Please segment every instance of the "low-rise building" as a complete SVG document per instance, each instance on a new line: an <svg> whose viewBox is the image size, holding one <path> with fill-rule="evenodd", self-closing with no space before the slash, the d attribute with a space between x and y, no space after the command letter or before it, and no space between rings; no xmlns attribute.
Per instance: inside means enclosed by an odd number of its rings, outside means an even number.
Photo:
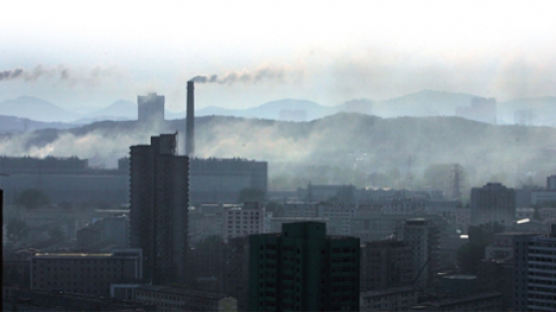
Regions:
<svg viewBox="0 0 556 312"><path fill-rule="evenodd" d="M237 311L237 300L233 298L220 293L193 290L184 288L165 286L146 285L135 288L134 293L134 301L143 304L156 306L156 311L209 311L228 312Z"/></svg>
<svg viewBox="0 0 556 312"><path fill-rule="evenodd" d="M101 296L108 296L110 291L110 285L114 283L127 283L142 280L142 253L140 249L122 249L107 253L36 253L31 259L31 270L30 274L32 290L53 291L61 291L68 293L83 294Z"/></svg>
<svg viewBox="0 0 556 312"><path fill-rule="evenodd" d="M406 311L418 302L418 291L411 287L403 287L399 288L392 288L383 290L360 292L360 311L364 312L379 311Z"/></svg>
<svg viewBox="0 0 556 312"><path fill-rule="evenodd" d="M407 311L455 311L459 312L470 311L500 311L502 304L502 297L500 293L496 292L491 292L489 293L484 293L471 295L463 297L442 299L430 301L417 305Z"/></svg>

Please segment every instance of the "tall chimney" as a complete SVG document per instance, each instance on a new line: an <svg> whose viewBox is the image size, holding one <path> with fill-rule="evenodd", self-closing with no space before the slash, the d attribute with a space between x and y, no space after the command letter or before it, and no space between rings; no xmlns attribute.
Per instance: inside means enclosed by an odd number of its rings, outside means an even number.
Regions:
<svg viewBox="0 0 556 312"><path fill-rule="evenodd" d="M185 152L189 157L193 156L194 152L194 82L195 81L191 80L187 82L187 105L186 128L186 148Z"/></svg>

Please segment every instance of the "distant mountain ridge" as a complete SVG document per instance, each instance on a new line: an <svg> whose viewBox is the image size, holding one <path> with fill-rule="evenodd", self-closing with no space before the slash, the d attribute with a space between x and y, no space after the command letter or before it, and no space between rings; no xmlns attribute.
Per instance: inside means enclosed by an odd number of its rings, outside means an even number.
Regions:
<svg viewBox="0 0 556 312"><path fill-rule="evenodd" d="M469 106L472 98L480 97L472 94L429 90L424 90L417 92L381 101L375 101L363 98L350 100L335 106L326 106L310 100L288 98L267 102L257 106L241 109L233 109L216 106L200 108L196 110L196 116L210 116L215 115L293 121L310 121L340 112L352 112L385 117L414 116L418 117L433 116L454 116L458 108ZM43 122L60 121L84 124L104 120L137 120L137 105L131 100L118 100L103 108L87 114L77 114L62 109L54 104L35 97L20 97L15 99L0 102L0 114L30 119ZM519 99L496 103L498 122L503 124L522 123L527 123L531 125L541 125L556 126L556 97L550 96ZM166 120L184 118L186 111L174 112L166 110Z"/></svg>
<svg viewBox="0 0 556 312"><path fill-rule="evenodd" d="M23 132L39 130L44 129L67 129L79 126L78 124L67 123L57 122L45 122L37 121L25 118L22 118L11 116L0 115L0 133L4 133Z"/></svg>
<svg viewBox="0 0 556 312"><path fill-rule="evenodd" d="M256 118L282 120L290 120L301 121L317 119L336 112L336 108L321 105L315 102L309 100L285 98L285 99L271 101L255 107L243 109L228 109L217 107L210 107L199 109L195 114L199 116L219 115L226 116L232 116L248 118Z"/></svg>
<svg viewBox="0 0 556 312"><path fill-rule="evenodd" d="M78 114L65 110L48 101L36 97L26 96L22 96L17 98L7 100L0 102L0 114L18 117L31 119L44 122L68 122L76 120L79 116Z"/></svg>

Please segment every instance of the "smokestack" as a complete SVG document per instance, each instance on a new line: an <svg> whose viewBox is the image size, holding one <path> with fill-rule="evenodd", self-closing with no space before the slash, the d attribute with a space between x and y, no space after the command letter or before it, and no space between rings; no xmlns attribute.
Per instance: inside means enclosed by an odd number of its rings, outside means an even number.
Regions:
<svg viewBox="0 0 556 312"><path fill-rule="evenodd" d="M194 152L194 82L195 81L191 80L187 82L187 104L186 127L186 148L185 152L189 157L193 156Z"/></svg>

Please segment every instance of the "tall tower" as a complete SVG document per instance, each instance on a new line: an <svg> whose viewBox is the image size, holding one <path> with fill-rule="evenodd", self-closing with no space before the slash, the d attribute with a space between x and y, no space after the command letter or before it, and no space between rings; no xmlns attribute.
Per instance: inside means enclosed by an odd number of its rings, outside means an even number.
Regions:
<svg viewBox="0 0 556 312"><path fill-rule="evenodd" d="M191 80L187 82L187 105L186 128L186 145L185 154L188 156L193 156L194 152L194 93L194 82L195 81Z"/></svg>
<svg viewBox="0 0 556 312"><path fill-rule="evenodd" d="M175 156L176 140L176 134L163 134L156 137L151 137L151 145L136 145L130 147L130 241L132 248L143 248L144 262L144 277L156 284L160 284L185 281L186 252L188 248L187 231L188 217L187 213L189 196L188 173L188 156Z"/></svg>

